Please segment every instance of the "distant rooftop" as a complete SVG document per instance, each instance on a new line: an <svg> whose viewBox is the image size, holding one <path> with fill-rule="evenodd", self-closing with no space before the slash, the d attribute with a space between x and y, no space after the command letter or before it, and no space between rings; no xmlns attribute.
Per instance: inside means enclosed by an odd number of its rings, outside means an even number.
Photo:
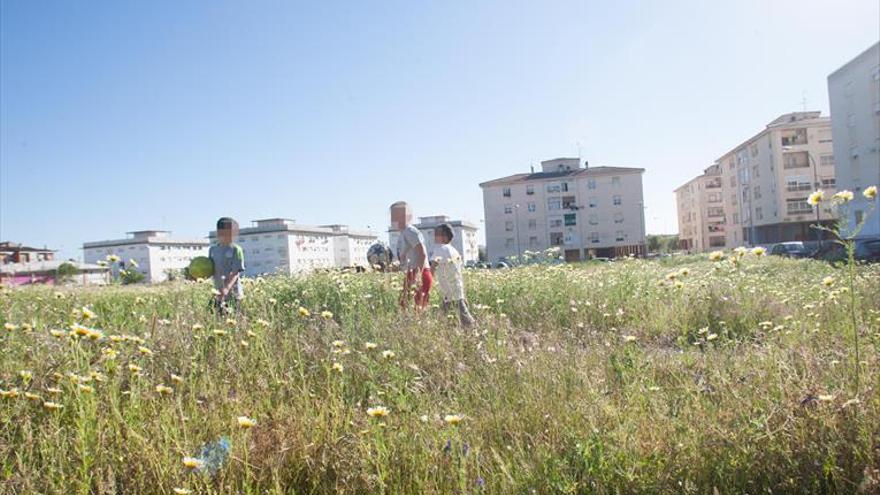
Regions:
<svg viewBox="0 0 880 495"><path fill-rule="evenodd" d="M601 166L572 169L566 169L551 172L547 171L516 174L492 180L478 184L482 187L511 184L534 181L540 181L561 178L571 178L595 176L621 174L643 173L645 169L641 168ZM578 160L576 159L558 159L545 162L541 164L550 163L556 165L562 160ZM544 171L548 168L544 166Z"/></svg>
<svg viewBox="0 0 880 495"><path fill-rule="evenodd" d="M209 244L207 240L201 239L171 238L171 231L152 229L154 230L143 230L127 232L128 237L121 239L114 239L108 240L87 242L83 244L83 249L102 247L110 247L126 245L141 244L176 245L199 245L206 246Z"/></svg>
<svg viewBox="0 0 880 495"><path fill-rule="evenodd" d="M45 247L43 248L38 248L24 245L20 243L14 243L10 241L2 241L0 244L0 251L10 251L33 252L55 252L55 250L52 250Z"/></svg>

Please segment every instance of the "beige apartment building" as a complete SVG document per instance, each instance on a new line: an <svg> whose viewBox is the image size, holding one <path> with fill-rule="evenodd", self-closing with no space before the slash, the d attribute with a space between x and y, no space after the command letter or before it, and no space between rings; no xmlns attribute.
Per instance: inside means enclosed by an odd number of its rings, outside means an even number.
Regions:
<svg viewBox="0 0 880 495"><path fill-rule="evenodd" d="M492 262L521 256L526 251L541 251L554 247L561 248L566 261L574 261L597 257L612 257L645 254L645 239L642 178L645 169L621 167L590 167L576 158L560 158L541 162L541 172L521 173L481 183L484 201L487 258Z"/></svg>
<svg viewBox="0 0 880 495"><path fill-rule="evenodd" d="M689 252L703 252L713 249L723 249L728 246L725 231L726 218L723 204L724 200L720 165L714 164L704 170L703 174L689 181L675 190L676 198L680 248Z"/></svg>
<svg viewBox="0 0 880 495"><path fill-rule="evenodd" d="M835 167L830 118L821 116L819 111L787 113L769 123L764 129L719 158L716 162L720 169L723 194L723 208L726 219L726 245L732 247L744 245L759 245L785 241L814 240L821 237L821 232L809 226L819 223L829 226L834 220L834 212L826 205L814 208L806 202L811 191L822 188L828 195L835 192Z"/></svg>

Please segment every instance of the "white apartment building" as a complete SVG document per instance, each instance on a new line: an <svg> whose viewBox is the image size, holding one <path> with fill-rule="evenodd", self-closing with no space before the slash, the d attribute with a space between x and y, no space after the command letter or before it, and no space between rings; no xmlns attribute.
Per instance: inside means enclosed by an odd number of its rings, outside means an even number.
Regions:
<svg viewBox="0 0 880 495"><path fill-rule="evenodd" d="M690 252L704 252L709 250L724 249L726 245L725 225L726 219L723 204L723 196L721 172L719 164L714 164L704 170L703 174L693 179L676 189L677 211L680 248Z"/></svg>
<svg viewBox="0 0 880 495"><path fill-rule="evenodd" d="M452 228L454 237L451 243L461 255L464 262L479 260L479 250L477 236L478 226L466 220L452 220L446 215L435 215L433 216L419 217L419 222L412 225L422 232L425 239L427 254L431 257L435 245L434 238L434 229L441 224L446 223ZM392 250L396 249L399 232L393 229L389 229L389 240Z"/></svg>
<svg viewBox="0 0 880 495"><path fill-rule="evenodd" d="M590 167L575 158L561 158L542 162L542 171L517 174L482 183L486 229L487 258L492 262L521 255L526 251L539 251L554 247L562 249L566 261L574 261L597 257L612 257L645 254L645 238L642 178L645 169L618 167Z"/></svg>
<svg viewBox="0 0 880 495"><path fill-rule="evenodd" d="M818 230L810 227L818 222L826 226L834 222L834 212L826 205L816 209L806 202L810 192L820 188L833 195L836 185L830 118L820 116L818 111L787 113L769 123L765 128L718 159L716 163L720 167L726 220L727 246L756 245L787 241L820 239L822 235Z"/></svg>
<svg viewBox="0 0 880 495"><path fill-rule="evenodd" d="M832 134L835 142L834 151L838 187L854 192L854 200L848 208L848 225L853 226L861 221L868 210L867 202L861 193L867 187L880 184L880 43L877 43L828 76ZM859 237L880 237L880 212L875 211L865 222Z"/></svg>
<svg viewBox="0 0 880 495"><path fill-rule="evenodd" d="M366 255L368 249L378 238L373 232L352 230L343 225L310 226L297 224L294 220L283 218L254 220L252 227L240 228L238 238L234 241L242 247L245 258L245 276L254 276L276 274L292 274L309 272L318 269L339 268L353 266L368 266ZM216 239L216 230L208 234L213 243Z"/></svg>
<svg viewBox="0 0 880 495"><path fill-rule="evenodd" d="M169 273L180 272L186 267L194 257L207 255L209 242L203 239L176 239L171 237L169 231L147 230L126 233L130 236L124 239L87 242L83 245L85 263L92 264L105 260L110 254L120 257L120 263L112 267L114 273L120 268L128 270L135 269L145 275L145 281L151 283L161 282L169 279ZM138 266L134 268L129 260L134 260Z"/></svg>

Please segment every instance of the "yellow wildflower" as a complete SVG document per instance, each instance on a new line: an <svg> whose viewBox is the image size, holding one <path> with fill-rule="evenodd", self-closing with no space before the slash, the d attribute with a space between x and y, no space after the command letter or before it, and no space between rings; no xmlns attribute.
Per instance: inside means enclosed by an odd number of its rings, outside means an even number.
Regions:
<svg viewBox="0 0 880 495"><path fill-rule="evenodd" d="M863 191L863 195L866 199L870 200L874 200L876 198L878 189L876 185L872 185L867 188Z"/></svg>
<svg viewBox="0 0 880 495"><path fill-rule="evenodd" d="M62 409L64 406L60 404L53 402L48 401L43 403L43 407L48 410L52 411L56 411Z"/></svg>
<svg viewBox="0 0 880 495"><path fill-rule="evenodd" d="M342 373L344 370L343 366L339 363L338 362L334 362L331 368L332 370L337 372Z"/></svg>
<svg viewBox="0 0 880 495"><path fill-rule="evenodd" d="M310 314L309 310L303 307L299 307L298 312L301 317L305 318L310 316Z"/></svg>
<svg viewBox="0 0 880 495"><path fill-rule="evenodd" d="M458 424L464 419L462 415L458 414L450 414L444 416L444 421L448 424L452 425L456 425Z"/></svg>
<svg viewBox="0 0 880 495"><path fill-rule="evenodd" d="M251 428L256 425L256 420L252 419L245 416L239 416L237 419L238 426L243 429L247 429Z"/></svg>
<svg viewBox="0 0 880 495"><path fill-rule="evenodd" d="M322 311L321 316L323 318L326 320L332 319L333 317L333 313L329 311L325 310L326 311Z"/></svg>
<svg viewBox="0 0 880 495"><path fill-rule="evenodd" d="M185 457L181 460L185 468L191 469L196 469L202 467L205 462L200 459L192 457Z"/></svg>
<svg viewBox="0 0 880 495"><path fill-rule="evenodd" d="M156 385L155 390L158 394L163 395L171 395L173 392L173 388L162 384L158 384L160 385Z"/></svg>
<svg viewBox="0 0 880 495"><path fill-rule="evenodd" d="M383 418L388 416L390 412L388 408L384 406L376 406L367 409L367 414L374 418Z"/></svg>
<svg viewBox="0 0 880 495"><path fill-rule="evenodd" d="M820 202L824 200L824 190L817 190L809 195L807 201L808 205L814 206L818 205Z"/></svg>
<svg viewBox="0 0 880 495"><path fill-rule="evenodd" d="M854 195L851 191L847 190L841 190L833 195L832 201L839 203L847 203L853 200Z"/></svg>

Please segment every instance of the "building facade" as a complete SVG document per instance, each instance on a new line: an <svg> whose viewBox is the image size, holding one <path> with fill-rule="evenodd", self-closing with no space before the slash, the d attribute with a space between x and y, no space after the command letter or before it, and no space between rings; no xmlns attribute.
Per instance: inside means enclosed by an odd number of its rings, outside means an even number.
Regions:
<svg viewBox="0 0 880 495"><path fill-rule="evenodd" d="M236 242L243 248L245 259L245 276L305 273L319 269L341 268L355 266L368 267L366 256L369 248L378 238L373 232L353 230L343 225L310 226L297 224L294 220L283 218L254 220L252 227L241 228ZM212 241L216 241L216 231L211 231L209 237Z"/></svg>
<svg viewBox="0 0 880 495"><path fill-rule="evenodd" d="M6 241L0 242L0 265L5 264L12 264L54 260L54 251L47 248L37 248Z"/></svg>
<svg viewBox="0 0 880 495"><path fill-rule="evenodd" d="M542 171L511 175L482 183L485 216L487 259L493 262L520 256L526 251L540 251L550 248L561 248L566 261L576 261L596 257L610 257L645 254L644 210L642 180L644 169L619 167L590 167L574 158L560 158L542 162Z"/></svg>
<svg viewBox="0 0 880 495"><path fill-rule="evenodd" d="M834 213L826 204L814 208L807 203L808 194L817 189L823 189L828 194L834 194L836 186L835 163L833 151L830 119L812 111L785 114L769 123L762 131L722 156L716 162L720 169L723 194L723 207L726 219L726 245L731 247L803 240L815 240L822 237L821 231L810 226L815 224L830 225L835 219Z"/></svg>
<svg viewBox="0 0 880 495"><path fill-rule="evenodd" d="M53 259L16 263L0 264L0 285L13 286L33 285L37 284L46 285L68 284L73 285L106 285L109 281L109 267L96 264L79 263L71 260L66 261ZM67 264L76 269L76 274L63 279L59 279L58 272L60 266Z"/></svg>
<svg viewBox="0 0 880 495"><path fill-rule="evenodd" d="M727 240L725 232L726 226L721 172L719 164L715 164L705 169L703 174L693 179L675 190L676 196L680 248L689 252L704 252L710 250L727 248Z"/></svg>
<svg viewBox="0 0 880 495"><path fill-rule="evenodd" d="M122 239L90 242L84 243L83 247L85 263L92 264L105 261L108 256L114 255L120 258L120 262L110 268L115 273L119 269L136 270L144 274L146 282L155 283L167 280L174 274L182 273L194 257L207 255L209 242L203 239L186 239L172 238L169 231L147 230L128 233L129 237Z"/></svg>
<svg viewBox="0 0 880 495"><path fill-rule="evenodd" d="M854 200L847 208L847 222L852 227L865 219L859 237L880 237L880 211L867 216L869 205L861 193L867 187L880 184L880 43L877 43L828 76L828 85L831 114L832 135L835 143L834 152L838 187L854 192Z"/></svg>
<svg viewBox="0 0 880 495"><path fill-rule="evenodd" d="M452 220L446 215L433 215L435 216L419 217L419 222L412 225L422 232L425 239L427 255L431 256L435 245L434 238L434 229L445 222L452 228L454 237L451 243L461 255L463 262L479 261L479 248L477 238L478 226L466 220ZM389 228L389 240L391 248L395 250L399 232Z"/></svg>

